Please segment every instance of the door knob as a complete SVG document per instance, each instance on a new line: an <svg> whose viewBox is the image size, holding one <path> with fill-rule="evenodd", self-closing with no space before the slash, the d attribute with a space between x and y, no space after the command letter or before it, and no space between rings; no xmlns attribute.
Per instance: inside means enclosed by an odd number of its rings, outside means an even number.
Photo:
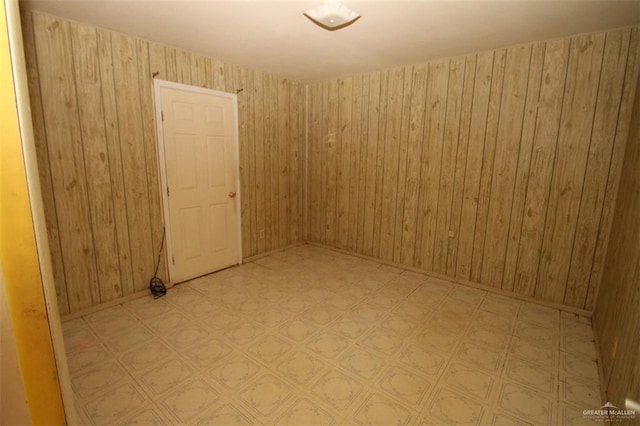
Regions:
<svg viewBox="0 0 640 426"><path fill-rule="evenodd" d="M235 198L236 196L236 192L231 191L231 192L228 193L228 197L231 198Z"/></svg>

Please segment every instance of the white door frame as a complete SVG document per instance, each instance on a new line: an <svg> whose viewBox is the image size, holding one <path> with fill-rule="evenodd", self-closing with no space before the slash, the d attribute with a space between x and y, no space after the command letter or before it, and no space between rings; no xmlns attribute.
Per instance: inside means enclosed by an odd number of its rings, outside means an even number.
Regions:
<svg viewBox="0 0 640 426"><path fill-rule="evenodd" d="M233 138L234 158L234 182L237 194L234 200L236 204L237 220L238 255L238 264L242 264L241 206L241 197L239 173L239 137L237 103L237 95L235 94L157 79L153 79L153 86L158 156L160 177L160 193L163 205L164 222L167 253L168 279L170 284L174 270L174 266L172 261L173 255L172 237L169 217L169 203L167 191L168 186L166 168L165 146L162 113L161 88L167 88L213 96L230 99L232 103L233 116L232 116L234 132Z"/></svg>

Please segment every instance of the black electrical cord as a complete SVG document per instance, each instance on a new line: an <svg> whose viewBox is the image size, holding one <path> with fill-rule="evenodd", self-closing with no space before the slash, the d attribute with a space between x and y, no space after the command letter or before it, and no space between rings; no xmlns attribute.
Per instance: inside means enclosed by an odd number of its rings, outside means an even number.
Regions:
<svg viewBox="0 0 640 426"><path fill-rule="evenodd" d="M162 251L164 244L166 230L163 227L163 234L158 256L158 258L155 270L154 275L150 281L149 286L151 292L156 299L165 295L167 291L166 287L162 280L157 276L160 264Z"/></svg>

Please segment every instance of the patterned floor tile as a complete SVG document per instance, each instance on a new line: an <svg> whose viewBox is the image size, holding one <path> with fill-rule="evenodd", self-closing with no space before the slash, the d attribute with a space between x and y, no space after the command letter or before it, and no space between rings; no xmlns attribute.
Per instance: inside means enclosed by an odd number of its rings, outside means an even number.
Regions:
<svg viewBox="0 0 640 426"><path fill-rule="evenodd" d="M382 378L380 379L378 387L384 391L389 395L406 404L414 408L419 408L428 391L432 388L432 383L426 379L418 375L413 372L401 367L393 366L386 370Z"/></svg>
<svg viewBox="0 0 640 426"><path fill-rule="evenodd" d="M185 357L188 359L202 372L208 371L212 368L222 359L229 355L233 350L230 346L220 339L216 338L212 338L188 348L190 349L185 352Z"/></svg>
<svg viewBox="0 0 640 426"><path fill-rule="evenodd" d="M269 364L284 356L286 356L293 347L291 343L283 338L269 334L268 335L260 337L257 341L249 346L247 350L250 354L258 360L264 362L265 364Z"/></svg>
<svg viewBox="0 0 640 426"><path fill-rule="evenodd" d="M360 424L495 425L584 424L582 410L601 406L591 319L372 262L313 246L297 246L252 262L172 287L162 299L140 298L62 324L78 414L83 424L223 424L356 425Z"/></svg>
<svg viewBox="0 0 640 426"><path fill-rule="evenodd" d="M265 417L270 416L283 406L293 394L293 388L274 376L267 374L256 379L242 389L239 393L239 399L257 415Z"/></svg>
<svg viewBox="0 0 640 426"><path fill-rule="evenodd" d="M354 403L363 391L364 387L361 383L350 377L338 371L329 371L318 379L311 387L313 393L325 403L331 406L337 410L343 412Z"/></svg>
<svg viewBox="0 0 640 426"><path fill-rule="evenodd" d="M464 425L480 425L483 419L484 409L482 405L448 389L439 388L428 403L423 412L426 420L431 424Z"/></svg>
<svg viewBox="0 0 640 426"><path fill-rule="evenodd" d="M281 361L277 367L277 371L289 379L301 385L306 385L322 371L325 366L325 362L320 360L309 352L305 351L296 351L287 358Z"/></svg>
<svg viewBox="0 0 640 426"><path fill-rule="evenodd" d="M184 423L190 423L196 419L196 417L213 405L220 399L220 394L208 384L200 379L196 379L187 381L180 386L167 393L160 401L165 409L178 421Z"/></svg>
<svg viewBox="0 0 640 426"><path fill-rule="evenodd" d="M497 380L495 377L463 364L453 363L448 368L442 379L442 383L446 384L450 388L463 393L468 396L487 401L491 395Z"/></svg>
<svg viewBox="0 0 640 426"><path fill-rule="evenodd" d="M260 372L262 368L256 363L245 356L239 354L235 354L223 360L225 361L210 371L209 376L223 387L229 390L233 390L244 384L253 377Z"/></svg>
<svg viewBox="0 0 640 426"><path fill-rule="evenodd" d="M84 410L87 416L96 424L116 424L132 412L149 406L149 403L144 396L143 392L131 383L126 383L118 387L99 394L89 399L84 402Z"/></svg>
<svg viewBox="0 0 640 426"><path fill-rule="evenodd" d="M555 402L542 395L527 388L511 383L504 383L500 391L497 402L498 407L504 411L509 413L516 417L535 424L546 425L551 425L555 420Z"/></svg>
<svg viewBox="0 0 640 426"><path fill-rule="evenodd" d="M382 426L393 425L407 425L412 419L411 411L399 404L386 397L373 392L355 412L353 420L356 424L365 425L378 425Z"/></svg>
<svg viewBox="0 0 640 426"><path fill-rule="evenodd" d="M144 387L152 394L161 394L172 390L186 380L196 376L195 371L182 360L177 358L171 358L146 371L139 376L139 380L143 383Z"/></svg>
<svg viewBox="0 0 640 426"><path fill-rule="evenodd" d="M298 425L320 426L324 425L329 426L336 424L336 418L328 412L316 404L306 399L299 399L290 407L283 412L275 421L275 425L280 426L300 426Z"/></svg>

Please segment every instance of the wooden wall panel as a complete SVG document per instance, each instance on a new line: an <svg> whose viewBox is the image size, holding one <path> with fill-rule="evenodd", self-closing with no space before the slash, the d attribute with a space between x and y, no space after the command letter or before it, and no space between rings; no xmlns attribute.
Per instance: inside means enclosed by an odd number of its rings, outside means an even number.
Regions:
<svg viewBox="0 0 640 426"><path fill-rule="evenodd" d="M152 93L153 77L224 91L238 93L242 233L243 255L247 257L302 241L305 221L301 219L303 200L302 182L304 175L302 154L305 146L305 108L304 85L277 77L227 64L189 52L38 13L23 15L34 122L49 236L51 243L59 306L62 314L74 313L111 300L145 290L154 272L162 240L163 226ZM158 275L167 281L167 264L163 256Z"/></svg>
<svg viewBox="0 0 640 426"><path fill-rule="evenodd" d="M592 310L599 282L620 168L621 150L627 135L632 94L637 80L637 28L583 35L554 41L535 43L428 63L310 84L310 146L312 169L309 186L311 240L461 279L583 309ZM355 246L350 243L351 221L341 222L345 218L362 218ZM363 202L344 195L347 188L357 187ZM364 93L368 93L366 111L358 106ZM361 174L359 160L367 166Z"/></svg>
<svg viewBox="0 0 640 426"><path fill-rule="evenodd" d="M605 392L606 399L621 407L625 406L625 397L636 401L640 400L640 302L640 223L638 216L640 205L640 84L638 84L635 99L635 107L631 116L631 127L621 170L621 175L606 258L603 269L603 276L594 314L596 332L600 346L601 359L604 375L601 379Z"/></svg>

